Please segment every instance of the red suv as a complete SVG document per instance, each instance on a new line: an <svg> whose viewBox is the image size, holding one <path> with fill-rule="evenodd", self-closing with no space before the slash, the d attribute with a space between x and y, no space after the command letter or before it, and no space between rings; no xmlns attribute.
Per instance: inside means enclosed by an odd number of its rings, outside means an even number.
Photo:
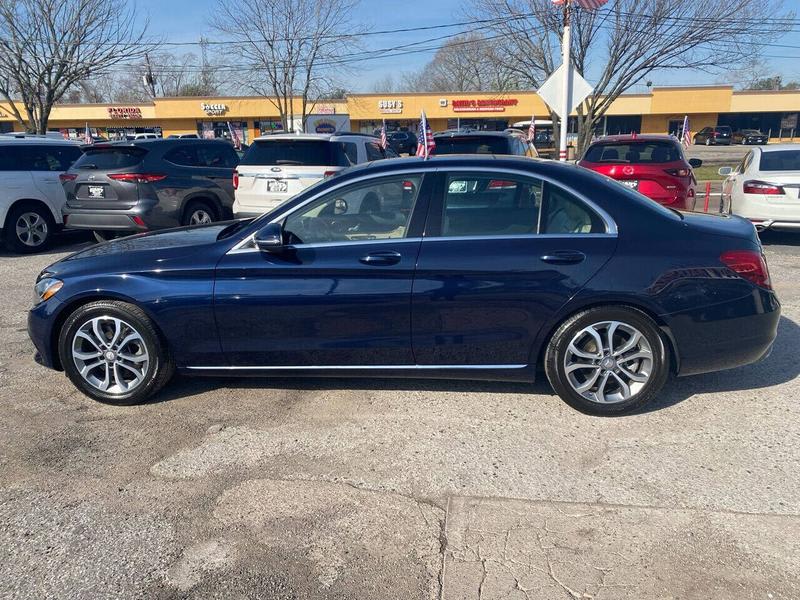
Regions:
<svg viewBox="0 0 800 600"><path fill-rule="evenodd" d="M690 210L694 209L696 180L692 169L701 165L702 161L695 159L686 160L680 143L675 137L664 135L622 135L605 137L591 144L578 164L583 167L593 170L608 176L654 200L663 205L682 210Z"/></svg>

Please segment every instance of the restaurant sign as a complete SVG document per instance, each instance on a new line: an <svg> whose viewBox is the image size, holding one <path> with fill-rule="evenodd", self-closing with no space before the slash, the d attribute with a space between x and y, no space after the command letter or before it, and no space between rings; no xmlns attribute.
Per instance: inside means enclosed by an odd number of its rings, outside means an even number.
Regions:
<svg viewBox="0 0 800 600"><path fill-rule="evenodd" d="M506 98L502 99L466 99L452 100L452 107L454 112L504 112L506 108L518 105L518 99L514 98Z"/></svg>
<svg viewBox="0 0 800 600"><path fill-rule="evenodd" d="M108 114L110 119L142 119L142 112L140 107L108 107Z"/></svg>
<svg viewBox="0 0 800 600"><path fill-rule="evenodd" d="M380 100L378 103L378 107L380 112L386 114L398 114L403 112L403 100Z"/></svg>

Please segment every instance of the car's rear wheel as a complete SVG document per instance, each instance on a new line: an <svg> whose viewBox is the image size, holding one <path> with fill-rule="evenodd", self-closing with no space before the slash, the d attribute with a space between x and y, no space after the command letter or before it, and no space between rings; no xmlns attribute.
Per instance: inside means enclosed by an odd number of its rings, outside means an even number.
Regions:
<svg viewBox="0 0 800 600"><path fill-rule="evenodd" d="M213 223L216 219L216 212L208 202L202 201L192 201L185 207L182 225L203 225Z"/></svg>
<svg viewBox="0 0 800 600"><path fill-rule="evenodd" d="M658 327L647 315L635 309L609 306L590 309L574 315L562 324L552 336L545 353L545 370L550 383L561 398L568 404L585 413L606 416L620 415L638 409L652 400L663 386L669 374L669 357L663 336Z"/></svg>
<svg viewBox="0 0 800 600"><path fill-rule="evenodd" d="M6 247L12 252L24 254L45 250L50 243L55 227L54 219L46 207L34 204L23 204L16 206L10 210L6 217L4 233Z"/></svg>
<svg viewBox="0 0 800 600"><path fill-rule="evenodd" d="M151 321L142 310L131 304L115 301L96 301L80 307L68 317L61 330L59 337L60 360L68 377L79 390L94 400L112 405L129 405L141 403L162 388L174 373L174 365L165 346Z"/></svg>

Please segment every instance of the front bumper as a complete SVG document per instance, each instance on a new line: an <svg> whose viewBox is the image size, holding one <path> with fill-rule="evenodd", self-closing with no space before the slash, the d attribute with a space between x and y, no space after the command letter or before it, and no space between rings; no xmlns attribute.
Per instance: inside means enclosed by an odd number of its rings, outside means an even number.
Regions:
<svg viewBox="0 0 800 600"><path fill-rule="evenodd" d="M28 334L35 347L35 359L37 363L51 369L62 370L53 333L53 326L63 305L54 297L31 308L28 313L27 326Z"/></svg>

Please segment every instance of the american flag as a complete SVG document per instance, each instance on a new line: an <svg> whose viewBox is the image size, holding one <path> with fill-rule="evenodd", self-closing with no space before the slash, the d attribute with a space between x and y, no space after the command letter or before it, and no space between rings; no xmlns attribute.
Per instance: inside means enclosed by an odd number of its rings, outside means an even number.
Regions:
<svg viewBox="0 0 800 600"><path fill-rule="evenodd" d="M84 135L84 143L87 144L93 144L93 138L91 132L89 128L88 123L86 123Z"/></svg>
<svg viewBox="0 0 800 600"><path fill-rule="evenodd" d="M534 142L535 140L536 127L535 122L535 114L531 118L527 136L528 142Z"/></svg>
<svg viewBox="0 0 800 600"><path fill-rule="evenodd" d="M436 147L432 132L428 124L424 111L421 112L421 120L418 129L417 143L416 156L423 157L427 159Z"/></svg>
<svg viewBox="0 0 800 600"><path fill-rule="evenodd" d="M231 138L232 143L237 150L241 148L241 140L235 129L234 129L231 124L228 120L227 124Z"/></svg>
<svg viewBox="0 0 800 600"><path fill-rule="evenodd" d="M688 115L686 115L684 120L683 125L681 140L683 144L686 148L690 147L691 143L691 138L690 123Z"/></svg>
<svg viewBox="0 0 800 600"><path fill-rule="evenodd" d="M380 134L380 145L383 150L387 149L389 145L386 130L386 124L384 118Z"/></svg>
<svg viewBox="0 0 800 600"><path fill-rule="evenodd" d="M562 6L570 2L574 5L580 6L582 8L589 10L593 10L597 9L606 4L608 0L552 0L554 5Z"/></svg>

